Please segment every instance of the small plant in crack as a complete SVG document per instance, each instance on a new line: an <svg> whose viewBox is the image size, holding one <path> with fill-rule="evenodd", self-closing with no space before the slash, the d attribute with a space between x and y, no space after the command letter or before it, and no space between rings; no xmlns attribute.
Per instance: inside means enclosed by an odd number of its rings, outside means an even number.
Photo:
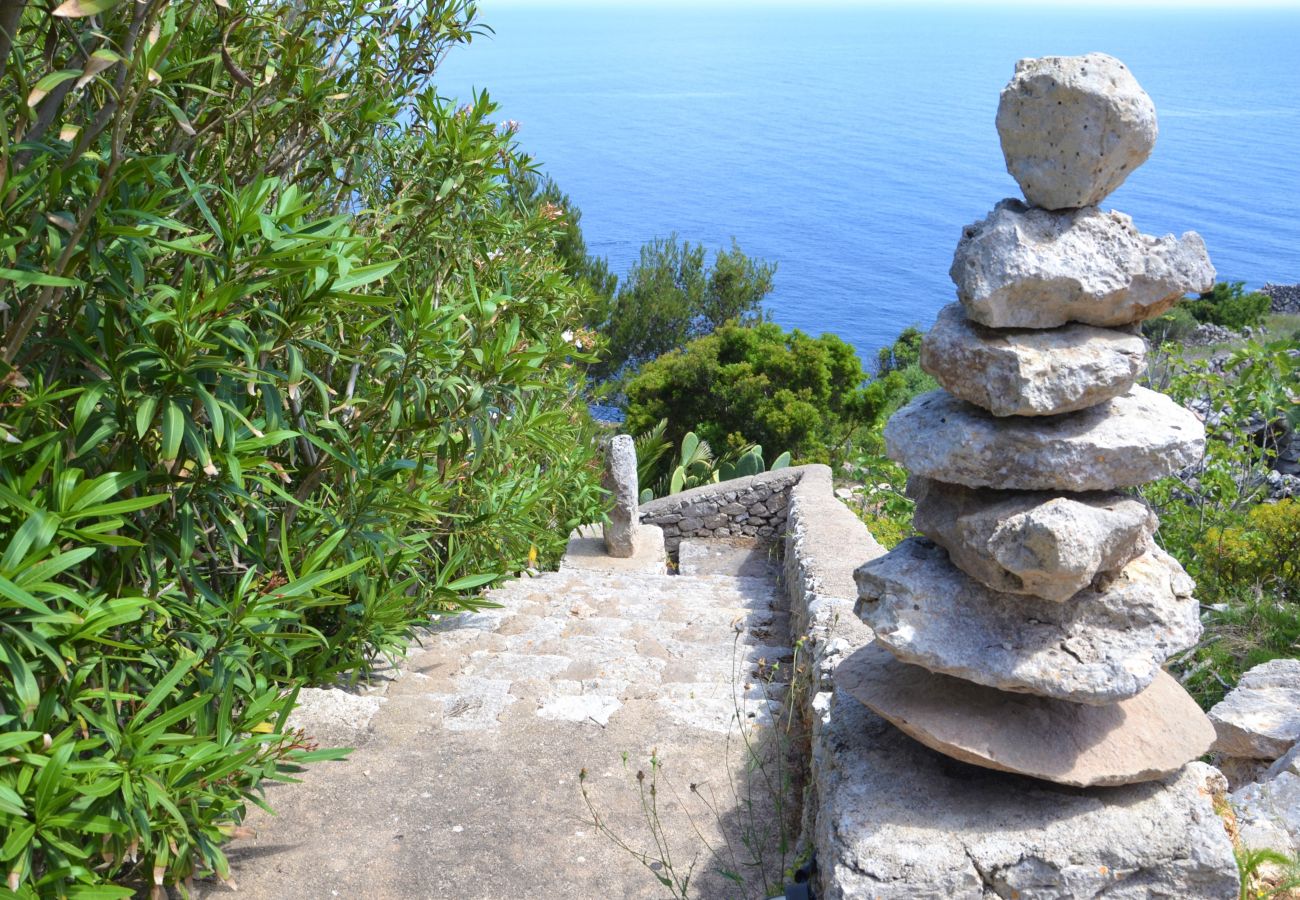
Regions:
<svg viewBox="0 0 1300 900"><path fill-rule="evenodd" d="M653 851L638 850L626 842L598 812L588 790L586 768L581 769L578 776L582 797L592 818L593 826L618 847L638 860L674 897L687 898L691 877L698 859L698 855L682 870L674 862L667 834L659 814L659 784L663 765L655 750L650 755L650 776L641 768L636 773L637 788L642 813L648 823L655 847ZM629 755L625 752L622 757L626 768Z"/></svg>
<svg viewBox="0 0 1300 900"><path fill-rule="evenodd" d="M803 860L796 854L803 770L794 758L806 749L803 720L797 715L797 692L807 690L807 667L801 660L803 641L797 642L789 658L748 660L743 649L744 622L735 623L732 652L731 719L725 740L725 787L717 790L710 780L689 783L686 800L668 775L657 751L651 753L648 768L636 771L636 796L650 835L650 849L639 849L599 811L589 789L587 769L578 773L582 796L596 830L643 865L674 897L686 897L702 853L709 855L712 871L738 890L729 896L766 898L779 893ZM661 814L660 799L666 797L684 814L686 834L673 834ZM672 848L693 842L698 848L686 865L680 852L675 857ZM711 820L717 825L706 835L702 823ZM628 753L623 754L624 767L630 771Z"/></svg>

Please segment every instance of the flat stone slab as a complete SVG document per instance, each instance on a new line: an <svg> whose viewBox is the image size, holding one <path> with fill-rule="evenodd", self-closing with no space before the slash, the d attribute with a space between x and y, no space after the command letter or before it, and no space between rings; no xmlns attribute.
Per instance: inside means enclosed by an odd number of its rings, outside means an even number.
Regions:
<svg viewBox="0 0 1300 900"><path fill-rule="evenodd" d="M1078 703L1109 704L1133 697L1148 688L1168 656L1194 645L1201 634L1198 603L1192 596L1193 583L1175 560L1156 547L1129 563L1103 590L1089 588L1065 603L992 591L953 566L944 550L923 538L908 538L888 554L866 563L855 572L860 592L857 611L883 645L903 661L1005 691L1030 693Z"/></svg>
<svg viewBox="0 0 1300 900"><path fill-rule="evenodd" d="M594 572L663 574L667 573L668 557L663 530L657 526L647 525L638 525L634 533L634 543L633 554L629 557L609 556L601 525L586 525L578 528L571 534L561 565L561 570L581 570Z"/></svg>
<svg viewBox="0 0 1300 900"><path fill-rule="evenodd" d="M1227 756L1274 760L1287 753L1300 739L1300 659L1275 659L1256 666L1244 674L1235 688L1219 703L1212 708L1209 715L1219 734L1213 749Z"/></svg>
<svg viewBox="0 0 1300 900"><path fill-rule="evenodd" d="M1144 502L1126 494L1104 492L1073 494L976 489L915 477L909 479L907 493L916 501L914 527L948 551L950 560L962 571L994 590L1063 602L1093 583L1099 575L1115 572L1148 549L1159 520Z"/></svg>
<svg viewBox="0 0 1300 900"><path fill-rule="evenodd" d="M968 763L1078 787L1122 785L1164 778L1207 751L1214 738L1214 729L1196 703L1171 676L1161 671L1147 689L1128 700L1105 706L1092 706L1022 694L1011 694L900 662L885 648L873 642L842 662L834 674L838 686L917 740L942 753Z"/></svg>
<svg viewBox="0 0 1300 900"><path fill-rule="evenodd" d="M822 805L816 820L820 898L826 900L986 900L1017 897L1027 900L1153 900L1237 900L1238 883L1231 841L1213 807L1212 794L1227 789L1214 769L1195 761L1166 780L1108 788L1078 789L968 765L939 754L910 738L843 691L836 691L814 729L814 784Z"/></svg>
<svg viewBox="0 0 1300 900"><path fill-rule="evenodd" d="M1022 59L1016 64L1014 76L1001 93L996 123L1008 170L1031 203L1049 209L1096 205L1119 186L1131 172L1148 159L1158 134L1155 105L1121 61L1100 52L1081 56Z"/></svg>
<svg viewBox="0 0 1300 900"><path fill-rule="evenodd" d="M1044 416L1080 410L1126 393L1146 367L1146 344L1142 337L1118 331L1077 324L1046 330L993 330L970 321L959 303L943 307L933 327L927 332L921 346L920 365L949 392L996 415Z"/></svg>
<svg viewBox="0 0 1300 900"><path fill-rule="evenodd" d="M1000 417L940 390L921 395L891 417L884 430L887 454L913 474L937 480L970 486L1022 490L1093 491L1135 486L1169 475L1198 461L1204 453L1205 433L1199 418L1164 395L1136 386L1126 394L1081 411L1050 418Z"/></svg>
<svg viewBox="0 0 1300 900"><path fill-rule="evenodd" d="M754 538L692 538L682 540L678 548L678 573L682 575L710 575L742 577L775 578L780 570L778 548L772 542Z"/></svg>
<svg viewBox="0 0 1300 900"><path fill-rule="evenodd" d="M1073 321L1098 326L1122 326L1163 314L1187 293L1211 290L1216 276L1203 240L1194 232L1158 238L1140 233L1129 216L1116 212L1103 212L1093 207L1057 212L1026 206L1017 200L1004 200L983 220L965 228L949 271L959 298L971 320L992 328L1054 328Z"/></svg>

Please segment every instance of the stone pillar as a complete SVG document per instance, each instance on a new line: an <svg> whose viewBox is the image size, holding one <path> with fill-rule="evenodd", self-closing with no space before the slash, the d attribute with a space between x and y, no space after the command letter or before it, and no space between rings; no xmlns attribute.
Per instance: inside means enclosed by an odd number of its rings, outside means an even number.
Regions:
<svg viewBox="0 0 1300 900"><path fill-rule="evenodd" d="M605 443L605 472L601 485L612 494L612 507L608 514L608 520L603 527L603 535L607 553L612 557L627 558L634 556L636 545L636 536L639 525L639 490L636 453L633 438L628 435L616 435Z"/></svg>

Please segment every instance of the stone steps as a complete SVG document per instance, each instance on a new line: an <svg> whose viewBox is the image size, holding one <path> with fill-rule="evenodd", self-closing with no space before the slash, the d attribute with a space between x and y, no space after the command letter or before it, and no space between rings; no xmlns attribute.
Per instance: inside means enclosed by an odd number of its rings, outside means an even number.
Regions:
<svg viewBox="0 0 1300 900"><path fill-rule="evenodd" d="M735 896L736 890L717 871L737 866L725 847L741 847L746 834L775 820L770 801L747 766L741 733L761 737L784 707L790 663L789 621L772 576L670 575L661 560L658 571L605 571L580 553L555 572L511 580L487 595L495 607L450 617L432 626L396 669L366 695L310 690L294 719L325 742L356 747L349 760L313 766L300 786L276 786L268 792L277 817L256 813L248 820L257 836L231 844L232 875L240 895L257 898L572 897L661 897L666 892L655 873L594 828L577 779L581 768L597 812L628 846L659 856L635 773L657 781L657 820L679 875L694 863L691 896ZM711 797L721 816L711 814L700 796ZM230 892L232 885L212 884L211 893ZM757 820L746 813L752 790Z"/></svg>

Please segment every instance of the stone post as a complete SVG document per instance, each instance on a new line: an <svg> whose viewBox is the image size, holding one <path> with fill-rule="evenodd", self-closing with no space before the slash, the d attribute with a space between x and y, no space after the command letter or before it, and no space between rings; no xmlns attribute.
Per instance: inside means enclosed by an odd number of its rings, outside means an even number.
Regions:
<svg viewBox="0 0 1300 900"><path fill-rule="evenodd" d="M601 485L612 494L612 507L608 514L608 520L603 527L603 535L607 553L612 557L629 558L634 555L636 547L636 535L639 524L639 489L636 454L633 438L628 435L617 435L608 440L605 446L605 472Z"/></svg>

